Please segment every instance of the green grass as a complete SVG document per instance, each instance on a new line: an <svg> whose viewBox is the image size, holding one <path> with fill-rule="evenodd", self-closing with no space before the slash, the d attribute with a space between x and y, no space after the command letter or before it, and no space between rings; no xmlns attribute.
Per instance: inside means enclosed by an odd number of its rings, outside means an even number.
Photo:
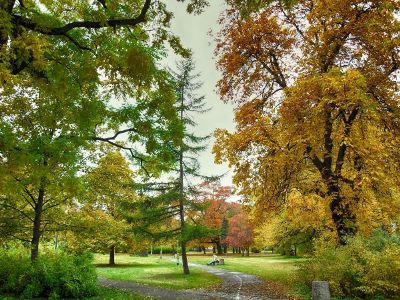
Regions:
<svg viewBox="0 0 400 300"><path fill-rule="evenodd" d="M299 263L305 261L305 259L294 257L288 257L277 255L269 255L267 256L248 256L250 257L235 256L219 257L225 259L225 265L219 266L217 267L220 268L256 275L264 279L276 282L282 285L287 292L298 297L305 298L310 298L310 291L308 290L300 283L296 279L295 273ZM194 255L189 257L189 261L195 263L205 264L211 259L211 255L205 256Z"/></svg>
<svg viewBox="0 0 400 300"><path fill-rule="evenodd" d="M149 300L154 298L139 295L125 291L121 290L122 289L111 288L101 287L100 290L99 295L95 297L88 298L88 299L93 300L101 300L105 299L116 300Z"/></svg>
<svg viewBox="0 0 400 300"><path fill-rule="evenodd" d="M108 256L104 255L95 255L95 262L97 266L98 276L105 278L117 280L128 281L175 289L187 289L204 287L208 287L219 284L222 280L216 276L195 268L191 268L191 275L182 275L182 266L174 263L170 261L170 257L165 257L161 260L157 257L137 257L121 254L117 254L116 259L117 266L113 267L107 266Z"/></svg>
<svg viewBox="0 0 400 300"><path fill-rule="evenodd" d="M91 300L144 300L151 300L152 298L139 295L118 289L114 288L99 287L99 293L98 295L94 297L86 298L84 299ZM21 299L14 297L10 296L0 295L0 300L10 300ZM40 300L39 297L38 300Z"/></svg>

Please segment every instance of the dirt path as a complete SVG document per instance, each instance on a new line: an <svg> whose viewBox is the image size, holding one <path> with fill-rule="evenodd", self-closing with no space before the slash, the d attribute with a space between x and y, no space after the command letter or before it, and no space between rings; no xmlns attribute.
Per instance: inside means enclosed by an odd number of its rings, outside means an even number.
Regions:
<svg viewBox="0 0 400 300"><path fill-rule="evenodd" d="M110 286L127 290L143 295L165 300L212 300L216 299L245 300L288 300L289 298L281 295L273 284L264 281L253 275L221 269L214 267L190 263L190 266L201 269L207 272L223 278L223 283L216 287L208 289L176 290L129 282L112 280L99 278L99 284L105 286Z"/></svg>

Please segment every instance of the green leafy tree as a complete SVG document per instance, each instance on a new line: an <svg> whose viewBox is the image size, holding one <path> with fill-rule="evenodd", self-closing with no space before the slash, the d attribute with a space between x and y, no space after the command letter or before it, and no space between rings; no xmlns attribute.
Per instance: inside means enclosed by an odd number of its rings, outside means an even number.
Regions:
<svg viewBox="0 0 400 300"><path fill-rule="evenodd" d="M133 239L129 225L124 218L124 203L131 203L136 201L137 197L132 188L133 182L133 172L129 167L128 163L121 153L116 151L110 151L101 157L96 167L90 168L84 178L86 182L87 190L84 196L80 201L79 213L75 217L74 227L71 228L75 236L70 243L76 244L75 246L79 248L85 247L94 251L109 252L109 265L115 265L115 256L116 248L121 247L126 248Z"/></svg>

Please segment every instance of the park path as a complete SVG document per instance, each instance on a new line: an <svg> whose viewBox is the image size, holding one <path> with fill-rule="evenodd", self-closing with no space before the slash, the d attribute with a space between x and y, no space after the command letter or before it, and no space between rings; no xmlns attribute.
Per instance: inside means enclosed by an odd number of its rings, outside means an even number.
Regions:
<svg viewBox="0 0 400 300"><path fill-rule="evenodd" d="M215 300L219 299L242 300L289 300L290 298L282 295L276 287L272 283L264 281L253 275L198 264L190 263L189 265L215 275L222 278L223 282L218 286L210 288L191 289L185 290L176 290L129 282L112 280L101 278L98 279L100 285L119 288L137 293L145 296L149 296L157 299L170 300Z"/></svg>

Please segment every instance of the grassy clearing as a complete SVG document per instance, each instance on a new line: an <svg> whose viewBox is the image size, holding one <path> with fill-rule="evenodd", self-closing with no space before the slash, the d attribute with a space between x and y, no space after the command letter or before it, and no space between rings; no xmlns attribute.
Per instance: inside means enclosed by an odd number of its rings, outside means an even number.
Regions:
<svg viewBox="0 0 400 300"><path fill-rule="evenodd" d="M301 284L296 279L295 272L300 262L306 261L305 259L294 257L286 257L278 255L271 255L267 256L252 256L248 257L236 256L232 256L220 257L225 259L225 265L217 267L220 268L256 275L266 280L270 280L281 284L288 293L304 298L309 298L310 292ZM211 258L210 254L207 256L191 255L188 261L195 263L206 264Z"/></svg>
<svg viewBox="0 0 400 300"><path fill-rule="evenodd" d="M191 267L191 275L182 275L182 265L177 265L170 261L170 257L166 257L161 260L157 257L136 257L123 254L118 254L116 258L117 265L114 267L107 266L108 256L104 255L95 255L95 261L97 268L98 276L105 278L117 280L128 281L175 289L186 289L204 287L209 287L220 283L221 279L216 276Z"/></svg>

